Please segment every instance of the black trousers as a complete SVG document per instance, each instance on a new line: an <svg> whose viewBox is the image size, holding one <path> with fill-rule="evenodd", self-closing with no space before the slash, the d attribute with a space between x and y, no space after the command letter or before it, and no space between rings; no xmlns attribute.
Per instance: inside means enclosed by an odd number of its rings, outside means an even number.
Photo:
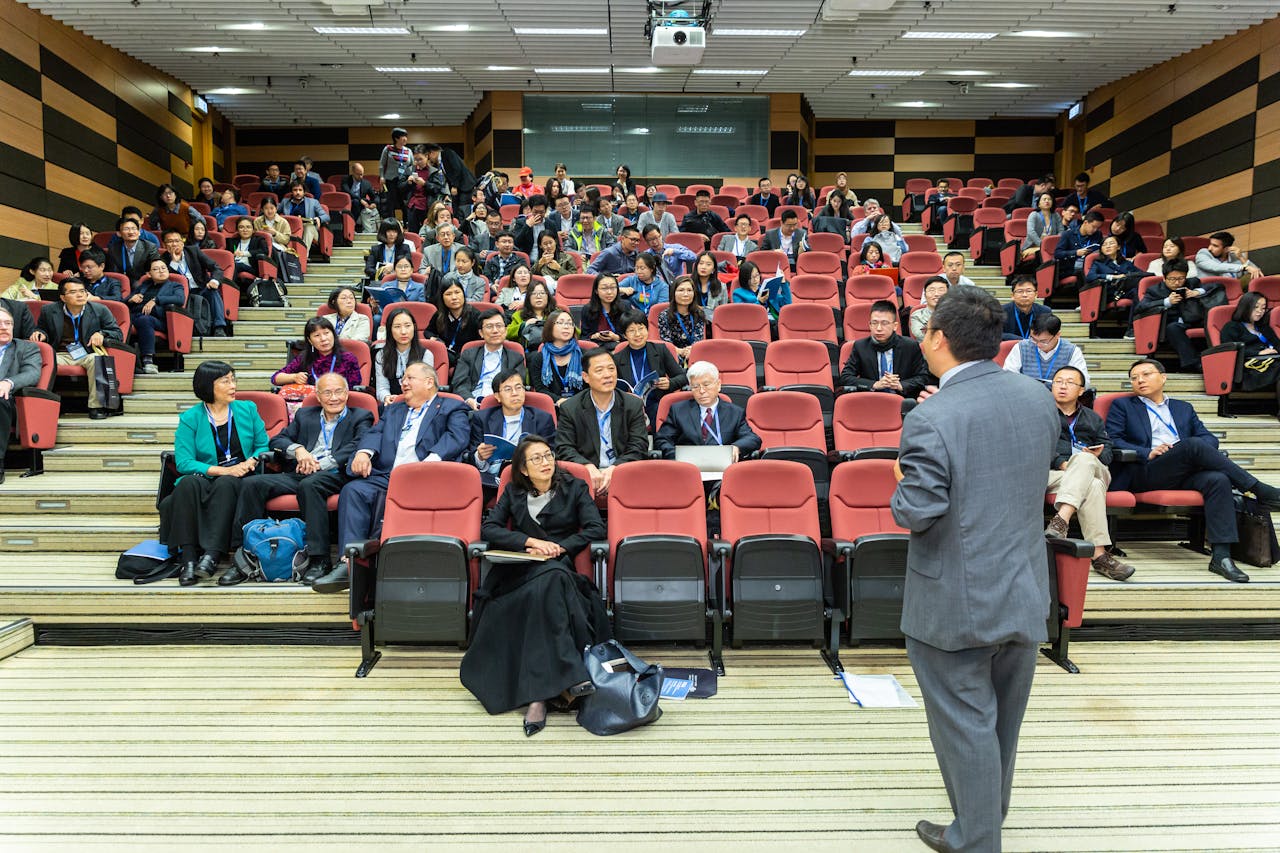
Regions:
<svg viewBox="0 0 1280 853"><path fill-rule="evenodd" d="M1198 491L1203 496L1207 541L1212 544L1230 544L1238 540L1232 487L1248 492L1259 482L1257 478L1228 459L1215 447L1198 438L1188 438L1180 441L1164 454L1147 462L1135 476L1131 487L1133 491L1184 489Z"/></svg>
<svg viewBox="0 0 1280 853"><path fill-rule="evenodd" d="M210 477L202 474L192 474L181 477L172 494L165 498L160 507L160 541L172 547L197 547L206 552L229 553L232 528L238 496L243 484L254 477L239 478L231 476Z"/></svg>
<svg viewBox="0 0 1280 853"><path fill-rule="evenodd" d="M1200 363L1200 351L1187 335L1189 327L1180 322L1170 322L1165 325L1165 338L1178 355L1181 368L1186 369L1194 367Z"/></svg>
<svg viewBox="0 0 1280 853"><path fill-rule="evenodd" d="M3 443L3 447L0 447L0 469L3 469L3 457L9 441L12 428L16 418L16 406L12 396L5 399L0 399L0 439Z"/></svg>
<svg viewBox="0 0 1280 853"><path fill-rule="evenodd" d="M236 507L234 527L231 533L231 547L236 548L242 544L243 527L250 522L266 516L265 503L273 497L291 494L297 495L300 511L306 527L306 550L309 556L327 556L329 552L329 517L326 505L327 499L341 490L346 478L336 471L322 471L306 476L290 472L263 474L247 478L240 491Z"/></svg>

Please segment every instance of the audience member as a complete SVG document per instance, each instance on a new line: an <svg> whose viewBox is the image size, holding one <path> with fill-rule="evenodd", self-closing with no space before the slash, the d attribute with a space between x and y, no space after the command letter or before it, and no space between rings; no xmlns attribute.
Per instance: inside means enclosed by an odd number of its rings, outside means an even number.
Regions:
<svg viewBox="0 0 1280 853"><path fill-rule="evenodd" d="M909 327L912 337L918 341L923 341L927 328L929 320L938 302L948 291L950 287L950 280L945 276L934 276L926 281L923 291L924 305L911 312L909 319Z"/></svg>
<svg viewBox="0 0 1280 853"><path fill-rule="evenodd" d="M161 234L164 250L160 258L166 262L171 272L181 275L187 280L190 296L202 299L207 303L213 327L213 337L228 337L228 325L224 301L221 293L222 271L218 264L197 248L185 246L184 235L176 229L168 229Z"/></svg>
<svg viewBox="0 0 1280 853"><path fill-rule="evenodd" d="M687 213L681 223L680 228L681 232L702 234L709 241L713 240L717 234L732 231L729 227L717 213L711 210L710 193L705 190L699 190L695 195L695 208Z"/></svg>
<svg viewBox="0 0 1280 853"><path fill-rule="evenodd" d="M848 174L842 171L837 174L835 182L835 190L844 195L849 206L858 206L858 197L856 192L848 186Z"/></svg>
<svg viewBox="0 0 1280 853"><path fill-rule="evenodd" d="M598 497L607 493L614 469L618 465L646 458L648 448L648 439L643 405L639 397L616 390L618 374L612 355L606 350L598 348L585 352L582 356L583 376L588 387L561 405L555 441L557 459L579 463L586 466Z"/></svg>
<svg viewBox="0 0 1280 853"><path fill-rule="evenodd" d="M549 232L557 236L559 240L567 240L567 235L572 228L575 220L572 201L568 195L561 195L553 201L554 207L546 216L544 233Z"/></svg>
<svg viewBox="0 0 1280 853"><path fill-rule="evenodd" d="M879 244L883 252L886 261L893 266L897 266L901 255L909 250L905 241L900 233L894 230L894 224L889 214L885 213L876 218L874 228L866 242Z"/></svg>
<svg viewBox="0 0 1280 853"><path fill-rule="evenodd" d="M289 181L290 191L294 183L301 183L304 188L304 193L317 201L321 194L321 181L319 177L310 171L308 163L303 158L294 162ZM288 214L292 216L301 214Z"/></svg>
<svg viewBox="0 0 1280 853"><path fill-rule="evenodd" d="M205 251L212 249L218 249L222 245L217 242L214 237L209 234L205 221L193 222L191 229L187 236L187 244Z"/></svg>
<svg viewBox="0 0 1280 853"><path fill-rule="evenodd" d="M179 199L177 191L171 184L165 183L158 187L156 193L156 206L150 216L149 224L152 230L161 231L176 227L182 234L188 233L193 222L204 220L202 214L187 202ZM223 220L217 219L219 226Z"/></svg>
<svg viewBox="0 0 1280 853"><path fill-rule="evenodd" d="M449 354L450 370L455 368L459 354L464 346L471 341L480 339L477 310L467 301L464 288L461 284L455 282L442 287L435 303L437 310L432 320L432 333L445 344Z"/></svg>
<svg viewBox="0 0 1280 853"><path fill-rule="evenodd" d="M860 234L874 234L880 218L885 212L876 198L867 198L864 203L864 218L852 224L850 230L850 239ZM891 230L900 237L902 233L900 227L891 221Z"/></svg>
<svg viewBox="0 0 1280 853"><path fill-rule="evenodd" d="M539 236L537 257L532 272L552 282L557 281L563 274L579 274L582 268L577 257L561 249L557 233L551 230L546 230Z"/></svg>
<svg viewBox="0 0 1280 853"><path fill-rule="evenodd" d="M974 282L965 275L966 259L963 253L956 251L949 251L943 257L942 264L943 268L942 275L948 279L949 285L954 286L964 285L969 286L974 286Z"/></svg>
<svg viewBox="0 0 1280 853"><path fill-rule="evenodd" d="M651 306L669 302L669 287L660 274L661 265L656 255L647 251L638 254L635 260L634 272L619 281L619 292L622 297L628 300L631 307L646 315Z"/></svg>
<svg viewBox="0 0 1280 853"><path fill-rule="evenodd" d="M487 301L490 291L490 283L486 278L474 271L477 265L475 252L467 247L454 247L453 252L452 268L440 278L440 287L459 285L463 288L469 302ZM519 263L514 269L519 269L523 265L523 259L519 259Z"/></svg>
<svg viewBox="0 0 1280 853"><path fill-rule="evenodd" d="M371 338L370 318L357 310L358 300L354 289L346 286L340 286L331 291L326 303L333 312L329 317L339 340L354 340L370 344Z"/></svg>
<svg viewBox="0 0 1280 853"><path fill-rule="evenodd" d="M538 194L541 188L533 181L533 171L531 167L525 166L520 169L518 175L518 184L511 188L509 192L527 199L533 195Z"/></svg>
<svg viewBox="0 0 1280 853"><path fill-rule="evenodd" d="M263 231L269 233L274 249L280 251L294 251L292 247L292 227L286 218L279 214L279 208L277 204L272 198L268 197L261 202L259 215L252 219L254 232Z"/></svg>
<svg viewBox="0 0 1280 853"><path fill-rule="evenodd" d="M570 229L568 237L571 248L589 258L593 257L614 244L616 237L596 219L597 207L593 204L584 204L579 211L577 223Z"/></svg>
<svg viewBox="0 0 1280 853"><path fill-rule="evenodd" d="M597 344L611 350L621 338L621 321L626 302L621 298L618 280L615 276L607 274L598 274L593 282L591 298L581 313L582 334Z"/></svg>
<svg viewBox="0 0 1280 853"><path fill-rule="evenodd" d="M1075 203L1083 215L1087 215L1094 207L1107 205L1108 199L1099 191L1090 189L1090 178L1087 172L1081 172L1075 176L1073 193L1067 196L1064 201L1070 200Z"/></svg>
<svg viewBox="0 0 1280 853"><path fill-rule="evenodd" d="M375 351L373 357L373 367L375 394L380 404L385 407L394 402L401 387L401 380L408 365L419 361L434 367L434 355L423 346L415 318L407 308L396 308L387 313L384 322L383 342Z"/></svg>
<svg viewBox="0 0 1280 853"><path fill-rule="evenodd" d="M550 312L543 327L541 348L527 355L529 384L533 390L549 395L558 407L584 388L583 365L583 351L578 341L572 315L561 309Z"/></svg>
<svg viewBox="0 0 1280 853"><path fill-rule="evenodd" d="M1104 220L1101 214L1095 211L1091 211L1083 216L1077 228L1065 228L1054 252L1058 265L1058 277L1064 277L1074 275L1079 279L1083 276L1085 258L1090 254L1099 250L1101 243L1100 233Z"/></svg>
<svg viewBox="0 0 1280 853"><path fill-rule="evenodd" d="M1024 207L1032 207L1034 202L1038 205L1038 198L1046 192L1052 195L1056 187L1056 180L1052 174L1048 174L1031 183L1024 184L1015 191L1009 202L1004 205L1006 215L1011 216L1014 210Z"/></svg>
<svg viewBox="0 0 1280 853"><path fill-rule="evenodd" d="M850 275L857 275L868 274L871 270L891 268L896 265L889 262L885 255L884 249L880 243L874 240L865 240L857 260L857 265L850 270Z"/></svg>
<svg viewBox="0 0 1280 853"><path fill-rule="evenodd" d="M1085 279L1087 284L1099 283L1103 288L1102 305L1109 305L1121 299L1127 299L1136 303L1138 286L1144 275L1131 261L1125 258L1121 252L1119 240L1113 235L1108 234L1101 241L1098 255L1094 260ZM1126 332L1126 337L1131 336L1131 332ZM1130 309L1130 319L1134 312Z"/></svg>
<svg viewBox="0 0 1280 853"><path fill-rule="evenodd" d="M628 194L637 194L637 186L631 175L631 169L625 164L620 164L616 170L616 180L613 187L613 194L614 198L621 200Z"/></svg>
<svg viewBox="0 0 1280 853"><path fill-rule="evenodd" d="M351 196L351 209L355 219L357 233L374 233L379 226L380 218L377 206L377 196L370 182L365 179L363 164L358 161L351 161L348 174L343 178L339 190Z"/></svg>
<svg viewBox="0 0 1280 853"><path fill-rule="evenodd" d="M148 273L152 261L158 258L160 253L156 246L140 239L140 225L131 218L121 217L116 224L118 243L114 240L115 250L108 255L108 271L120 273L128 277L132 285L136 285L138 281Z"/></svg>
<svg viewBox="0 0 1280 853"><path fill-rule="evenodd" d="M519 263L508 277L501 282L495 301L505 312L510 312L521 307L526 297L533 278L530 268L525 263Z"/></svg>
<svg viewBox="0 0 1280 853"><path fill-rule="evenodd" d="M315 392L320 405L299 408L290 424L269 442L269 449L276 451L284 457L283 471L245 478L239 492L230 546L234 549L242 543L242 529L252 521L266 516L265 503L273 497L295 494L305 526L305 549L309 564L301 579L305 585L332 571L329 555L330 527L327 499L339 493L348 480L347 466L365 434L373 425L373 414L362 408L348 406L349 394L348 382L341 373L322 373L315 381ZM218 586L231 586L249 579L236 561L219 579Z"/></svg>
<svg viewBox="0 0 1280 853"><path fill-rule="evenodd" d="M486 436L499 436L514 445L529 435L555 435L555 422L551 415L526 403L526 394L522 369L503 369L492 378L493 391L499 405L480 409L470 418L471 432L468 457L480 471L484 485L495 492L503 462L510 457L495 456L496 446L486 441Z"/></svg>
<svg viewBox="0 0 1280 853"><path fill-rule="evenodd" d="M913 401L932 380L918 342L913 339L899 335L895 330L898 320L897 308L892 302L881 300L872 304L870 312L870 336L856 340L839 376L840 385L864 391L880 391L898 394Z"/></svg>
<svg viewBox="0 0 1280 853"><path fill-rule="evenodd" d="M158 248L159 240L157 236L144 228L144 220L141 209L136 206L130 205L122 208L121 218L130 219L137 224L140 231L139 239ZM108 256L117 251L123 241L118 234L113 236L108 246Z"/></svg>
<svg viewBox="0 0 1280 853"><path fill-rule="evenodd" d="M747 422L744 409L731 402L720 400L721 381L718 368L710 361L697 361L688 368L688 381L692 399L676 402L670 408L668 416L656 433L655 448L665 459L674 459L676 446L711 446L726 445L732 447L733 461L756 452L763 444Z"/></svg>
<svg viewBox="0 0 1280 853"><path fill-rule="evenodd" d="M794 210L787 210L782 213L779 227L765 232L760 245L761 250L782 251L787 256L792 272L795 268L798 256L808 249L807 230L799 226L798 216Z"/></svg>
<svg viewBox="0 0 1280 853"><path fill-rule="evenodd" d="M58 302L50 302L41 308L36 334L53 348L59 364L74 364L84 369L88 379L88 416L94 420L104 419L108 415L97 395L97 352L109 341L123 343L120 328L106 306L88 301L88 290L79 279L69 278L58 284Z"/></svg>
<svg viewBox="0 0 1280 853"><path fill-rule="evenodd" d="M473 410L478 410L483 399L493 392L495 376L504 371L524 371L525 361L522 353L505 345L507 325L500 310L488 309L478 315L481 346L464 350L458 357L456 369L452 375L451 391L463 398L466 404Z"/></svg>
<svg viewBox="0 0 1280 853"><path fill-rule="evenodd" d="M1264 294L1255 291L1243 294L1230 319L1221 332L1221 340L1223 344L1240 343L1243 347L1241 355L1244 367L1238 390L1249 392L1274 388L1277 393L1277 402L1280 403L1280 357L1280 336L1267 320L1269 304Z"/></svg>
<svg viewBox="0 0 1280 853"><path fill-rule="evenodd" d="M1107 523L1105 496L1112 479L1110 468L1114 448L1102 420L1090 407L1079 405L1079 400L1088 385L1088 378L1081 370L1071 365L1063 365L1056 370L1049 384L1058 410L1061 428L1048 476L1047 490L1055 495L1055 513L1044 530L1047 538L1067 538L1071 517L1077 516L1083 539L1094 545L1091 564L1096 573L1117 581L1126 580L1134 574L1134 567L1119 561L1107 549L1112 543Z"/></svg>
<svg viewBox="0 0 1280 853"><path fill-rule="evenodd" d="M545 280L532 282L522 305L512 313L511 318L507 326L507 339L519 342L527 351L536 348L542 341L544 326L550 314L556 310L555 298Z"/></svg>
<svg viewBox="0 0 1280 853"><path fill-rule="evenodd" d="M1136 229L1135 218L1132 212L1125 211L1118 214L1111 222L1109 228L1109 233L1118 240L1121 256L1131 260L1141 253L1146 251L1145 241Z"/></svg>
<svg viewBox="0 0 1280 853"><path fill-rule="evenodd" d="M212 209L211 214L220 229L227 218L234 217L251 215L249 209L239 201L239 193L233 188L225 188L220 195L219 205ZM171 222L182 222L181 216L171 215L164 218ZM189 223L186 228L182 229L183 233L189 232ZM192 210L191 212L199 216L198 211ZM172 227L165 223L165 227Z"/></svg>
<svg viewBox="0 0 1280 853"><path fill-rule="evenodd" d="M52 289L54 272L52 263L47 257L37 256L29 261L24 267L17 280L0 294L0 298L8 300L37 300L41 298L38 290L43 289L48 290Z"/></svg>
<svg viewBox="0 0 1280 853"><path fill-rule="evenodd" d="M4 436L6 443L17 417L15 398L16 392L24 388L37 386L42 368L42 358L37 343L15 337L15 318L7 303L0 303L0 436ZM4 481L3 453L0 451L0 484ZM21 310L26 313L26 307L22 306Z"/></svg>
<svg viewBox="0 0 1280 853"><path fill-rule="evenodd" d="M1039 313L1032 316L1030 336L1017 342L1005 359L1003 366L1005 370L1028 376L1050 386L1060 367L1068 366L1079 372L1087 389L1091 384L1082 350L1071 342L1061 337L1061 320L1052 313Z"/></svg>
<svg viewBox="0 0 1280 853"><path fill-rule="evenodd" d="M1062 217L1054 208L1054 195L1047 191L1036 195L1036 208L1027 216L1026 236L1021 246L1021 260L1034 265L1038 260L1044 237L1063 234L1064 226Z"/></svg>
<svg viewBox="0 0 1280 853"><path fill-rule="evenodd" d="M708 251L704 251L696 257L691 276L696 289L698 302L706 313L707 321L711 322L715 308L730 301L731 292L719 275L719 265L714 255Z"/></svg>
<svg viewBox="0 0 1280 853"><path fill-rule="evenodd" d="M74 274L79 271L79 260L82 253L94 246L94 232L85 222L77 222L70 227L68 234L68 246L62 249L59 255L57 272L68 272Z"/></svg>
<svg viewBox="0 0 1280 853"><path fill-rule="evenodd" d="M1032 321L1036 315L1052 313L1049 307L1036 302L1037 286L1035 279L1026 275L1018 275L1013 277L1011 284L1012 301L1004 305L1005 320L1003 332L1003 340L1017 340L1030 338L1032 329Z"/></svg>
<svg viewBox="0 0 1280 853"><path fill-rule="evenodd" d="M657 226L651 224L640 229L643 241L648 251L661 261L657 269L657 275L661 280L669 285L673 279L684 272L690 263L696 260L697 254L683 245L675 243L664 243L661 231Z"/></svg>
<svg viewBox="0 0 1280 853"><path fill-rule="evenodd" d="M1187 279L1198 279L1200 276L1193 260L1186 257L1184 240L1180 237L1167 237L1162 245L1160 257L1150 262L1147 269L1148 274L1163 277L1165 273L1164 264L1176 260L1184 260L1187 264Z"/></svg>
<svg viewBox="0 0 1280 853"><path fill-rule="evenodd" d="M435 230L435 242L424 247L419 272L430 277L436 271L442 278L455 270L456 255L463 246L456 242L457 232L452 224L442 223Z"/></svg>
<svg viewBox="0 0 1280 853"><path fill-rule="evenodd" d="M1230 232L1220 231L1210 235L1208 247L1198 251L1195 258L1196 266L1201 275L1234 277L1242 280L1242 286L1252 279L1263 276L1262 270L1254 263L1248 259L1248 253L1241 251L1234 246L1234 237Z"/></svg>
<svg viewBox="0 0 1280 853"><path fill-rule="evenodd" d="M787 205L797 205L812 211L816 204L816 199L806 177L802 175L798 175L795 183L785 197L783 203Z"/></svg>
<svg viewBox="0 0 1280 853"><path fill-rule="evenodd" d="M195 369L192 381L194 394L203 404L190 407L179 416L174 443L174 460L178 476L173 492L159 503L159 541L180 552L179 585L186 587L213 576L221 559L229 553L237 500L245 478L257 471L257 457L268 450L268 435L257 408L252 402L236 400L236 373L229 363L206 360Z"/></svg>
<svg viewBox="0 0 1280 853"><path fill-rule="evenodd" d="M114 278L105 275L107 262L106 255L95 246L80 255L80 274L72 278L84 284L87 290L89 302L105 301L124 302L122 283Z"/></svg>
<svg viewBox="0 0 1280 853"><path fill-rule="evenodd" d="M768 218L773 218L780 203L779 196L773 193L771 180L767 177L759 178L757 192L746 199L742 204L758 205L766 208Z"/></svg>
<svg viewBox="0 0 1280 853"><path fill-rule="evenodd" d="M277 200L288 193L289 176L282 173L279 163L272 162L267 165L264 177L260 183L259 191L273 193L277 196ZM212 193L212 182L209 186L210 195Z"/></svg>
<svg viewBox="0 0 1280 853"><path fill-rule="evenodd" d="M524 259L514 253L514 238L510 231L504 230L497 235L495 242L496 251L490 255L483 268L483 274L485 278L492 282L498 281L512 271L517 263L525 263Z"/></svg>
<svg viewBox="0 0 1280 853"><path fill-rule="evenodd" d="M417 147L425 153L428 163L433 171L439 171L442 176L442 181L447 191L444 198L456 210L460 210L470 196L477 183L474 175L468 168L460 155L454 150L433 142L427 142Z"/></svg>
<svg viewBox="0 0 1280 853"><path fill-rule="evenodd" d="M1119 398L1112 403L1106 419L1106 430L1117 448L1136 452L1138 461L1117 466L1111 488L1136 492L1169 489L1186 489L1200 492L1203 497L1206 538L1212 550L1209 570L1233 582L1247 582L1250 578L1234 564L1230 546L1238 540L1233 488L1254 493L1260 501L1272 508L1280 507L1280 489L1262 482L1220 453L1216 436L1205 428L1191 404L1168 397L1164 392L1166 377L1162 364L1152 359L1140 359L1131 366L1129 376L1136 396Z"/></svg>
<svg viewBox="0 0 1280 853"><path fill-rule="evenodd" d="M554 175L560 182L564 194L571 198L576 194L576 188L575 183L567 174L567 166L563 163L556 163L554 169Z"/></svg>
<svg viewBox="0 0 1280 853"><path fill-rule="evenodd" d="M515 219L511 228L516 249L525 253L533 260L537 260L539 236L547 230L547 217L548 201L545 195L538 193L528 198L528 213Z"/></svg>
<svg viewBox="0 0 1280 853"><path fill-rule="evenodd" d="M926 207L932 211L932 224L940 233L941 227L949 217L948 206L948 201L958 195L957 189L950 186L949 178L939 178L934 188L926 194Z"/></svg>
<svg viewBox="0 0 1280 853"><path fill-rule="evenodd" d="M367 253L365 260L365 278L371 282L378 282L394 270L395 262L402 257L409 257L414 249L404 238L399 222L394 219L385 219L378 228L376 241Z"/></svg>
<svg viewBox="0 0 1280 853"><path fill-rule="evenodd" d="M453 211L444 202L434 201L427 210L424 217L412 226L411 230L415 230L422 239L422 244L424 248L434 244L437 240L437 230L444 225L452 225L453 219Z"/></svg>
<svg viewBox="0 0 1280 853"><path fill-rule="evenodd" d="M348 546L379 536L391 470L402 464L429 461L462 461L470 436L466 406L438 394L438 381L434 367L415 360L407 365L401 377L402 400L387 406L382 419L364 434L346 469L351 478L341 489L338 508L339 548L344 554ZM315 580L312 590L322 593L338 592L350 586L348 561L343 557L332 571Z"/></svg>
<svg viewBox="0 0 1280 853"><path fill-rule="evenodd" d="M664 239L671 234L679 231L679 226L674 217L668 210L669 200L665 193L656 192L651 195L652 210L641 212L636 224L643 234L649 225L655 225L660 229L661 235Z"/></svg>
<svg viewBox="0 0 1280 853"><path fill-rule="evenodd" d="M682 389L687 382L684 371L664 342L650 342L648 338L648 321L645 315L634 310L623 316L622 325L626 344L617 346L613 353L618 378L627 384L631 392L641 398L650 424L655 420L659 400L668 393Z"/></svg>
<svg viewBox="0 0 1280 853"><path fill-rule="evenodd" d="M299 216L302 220L302 240L305 253L309 255L313 245L319 237L319 228L329 225L329 215L315 198L307 197L304 184L296 180L291 183L289 195L281 206L282 213L287 216Z"/></svg>
<svg viewBox="0 0 1280 853"><path fill-rule="evenodd" d="M753 225L753 221L747 214L739 214L734 221L734 233L721 235L715 249L719 251L732 253L740 263L751 253L761 248L758 243L748 238Z"/></svg>
<svg viewBox="0 0 1280 853"><path fill-rule="evenodd" d="M207 204L211 210L218 202L218 197L214 189L214 183L210 177L202 177L197 182L194 195L190 200L191 202ZM264 180L263 190L267 190ZM279 171L279 167L277 166L277 175Z"/></svg>
<svg viewBox="0 0 1280 853"><path fill-rule="evenodd" d="M621 217L628 224L633 225L637 225L641 211L639 202L635 193L628 193L617 211L617 215Z"/></svg>
<svg viewBox="0 0 1280 853"><path fill-rule="evenodd" d="M1200 350L1187 334L1192 329L1204 330L1210 308L1228 301L1220 284L1211 280L1197 280L1196 287L1189 286L1187 263L1181 259L1164 263L1164 275L1161 281L1150 285L1135 310L1135 317L1163 311L1165 338L1178 355L1181 370L1188 372L1200 372Z"/></svg>
<svg viewBox="0 0 1280 853"><path fill-rule="evenodd" d="M162 333L166 330L165 312L167 308L182 308L186 302L186 291L177 279L170 278L168 263L163 259L157 256L151 262L148 274L136 281L126 302L130 312L130 323L137 336L139 356L137 367L138 373L155 374L160 372L154 362L157 331Z"/></svg>
<svg viewBox="0 0 1280 853"><path fill-rule="evenodd" d="M660 339L674 345L681 364L687 364L692 345L706 338L706 316L698 302L697 289L691 277L686 275L676 279L671 291L671 300L666 309L659 314L658 321Z"/></svg>
<svg viewBox="0 0 1280 853"><path fill-rule="evenodd" d="M588 266L587 271L596 274L606 273L616 276L634 272L637 258L637 248L640 238L639 233L634 226L627 225L618 232L617 241L594 256Z"/></svg>
<svg viewBox="0 0 1280 853"><path fill-rule="evenodd" d="M322 375L333 373L342 377L349 387L364 385L358 359L354 354L344 349L328 316L316 316L309 319L304 326L303 344L301 351L271 377L271 383L275 386L298 385L315 386Z"/></svg>

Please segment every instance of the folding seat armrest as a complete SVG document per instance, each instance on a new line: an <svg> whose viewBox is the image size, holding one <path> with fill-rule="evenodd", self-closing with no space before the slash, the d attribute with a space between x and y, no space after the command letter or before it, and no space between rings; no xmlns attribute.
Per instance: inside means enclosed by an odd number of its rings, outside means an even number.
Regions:
<svg viewBox="0 0 1280 853"><path fill-rule="evenodd" d="M1113 450L1113 458L1116 462L1127 463L1132 463L1140 461L1140 457L1137 451L1127 449L1117 448Z"/></svg>
<svg viewBox="0 0 1280 853"><path fill-rule="evenodd" d="M770 392L779 390L778 386L764 385L760 388L762 392Z"/></svg>
<svg viewBox="0 0 1280 853"><path fill-rule="evenodd" d="M603 601L608 602L609 598L606 581L607 575L607 562L609 554L609 544L606 539L590 542L588 547L594 573L594 579Z"/></svg>
<svg viewBox="0 0 1280 853"><path fill-rule="evenodd" d="M1243 350L1244 344L1237 342L1228 342L1204 349L1201 353L1202 358L1225 352L1238 352Z"/></svg>
<svg viewBox="0 0 1280 853"><path fill-rule="evenodd" d="M888 459L897 460L899 455L899 449L895 447L870 447L848 452L850 459Z"/></svg>
<svg viewBox="0 0 1280 853"><path fill-rule="evenodd" d="M656 449L650 449L647 453L646 458L652 460L659 460L663 459L662 452Z"/></svg>
<svg viewBox="0 0 1280 853"><path fill-rule="evenodd" d="M823 542L824 551L827 547L827 543L830 542L834 548L834 553L839 557L846 560L850 558L854 550L855 545L852 541L840 539L824 539Z"/></svg>
<svg viewBox="0 0 1280 853"><path fill-rule="evenodd" d="M713 574L713 582L710 586L710 593L713 599L719 599L711 602L713 608L727 614L728 590L728 580L725 568L726 562L732 551L733 546L730 542L720 539L710 539L708 543L708 554Z"/></svg>
<svg viewBox="0 0 1280 853"><path fill-rule="evenodd" d="M1079 558L1085 558L1092 557L1095 545L1085 540L1068 538L1047 538L1048 546L1056 553Z"/></svg>
<svg viewBox="0 0 1280 853"><path fill-rule="evenodd" d="M55 401L60 402L61 396L51 391L32 386L28 386L14 390L13 395L16 398L26 398Z"/></svg>
<svg viewBox="0 0 1280 853"><path fill-rule="evenodd" d="M838 388L837 394L845 394L860 393L863 389L856 386L843 385Z"/></svg>
<svg viewBox="0 0 1280 853"><path fill-rule="evenodd" d="M376 539L370 539L348 545L345 551L346 556L352 559L357 558L362 559L366 559L377 554L380 549L381 541Z"/></svg>

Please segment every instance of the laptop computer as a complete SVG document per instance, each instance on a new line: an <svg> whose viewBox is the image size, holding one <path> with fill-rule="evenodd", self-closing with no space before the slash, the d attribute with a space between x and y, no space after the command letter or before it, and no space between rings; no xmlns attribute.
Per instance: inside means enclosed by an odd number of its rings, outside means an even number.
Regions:
<svg viewBox="0 0 1280 853"><path fill-rule="evenodd" d="M733 449L731 445L678 445L675 449L675 461L687 462L696 466L703 475L703 479L720 479L720 476L733 460Z"/></svg>

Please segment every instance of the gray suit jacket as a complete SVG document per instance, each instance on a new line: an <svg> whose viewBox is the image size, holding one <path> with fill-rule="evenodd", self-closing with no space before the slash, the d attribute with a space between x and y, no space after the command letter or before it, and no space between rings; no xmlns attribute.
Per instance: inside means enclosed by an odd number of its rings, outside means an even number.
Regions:
<svg viewBox="0 0 1280 853"><path fill-rule="evenodd" d="M1047 389L1034 379L1002 370L994 361L984 361L954 374L943 388L904 417L899 459L904 476L891 501L896 522L911 531L901 628L907 636L947 651L1013 642L1040 643L1047 639L1048 589L1046 545L1042 534L1045 474L1054 456L1059 428L1057 410Z"/></svg>
<svg viewBox="0 0 1280 853"><path fill-rule="evenodd" d="M34 342L14 338L9 344L0 360L0 380L11 380L13 390L37 385L42 367L42 361L39 348Z"/></svg>

